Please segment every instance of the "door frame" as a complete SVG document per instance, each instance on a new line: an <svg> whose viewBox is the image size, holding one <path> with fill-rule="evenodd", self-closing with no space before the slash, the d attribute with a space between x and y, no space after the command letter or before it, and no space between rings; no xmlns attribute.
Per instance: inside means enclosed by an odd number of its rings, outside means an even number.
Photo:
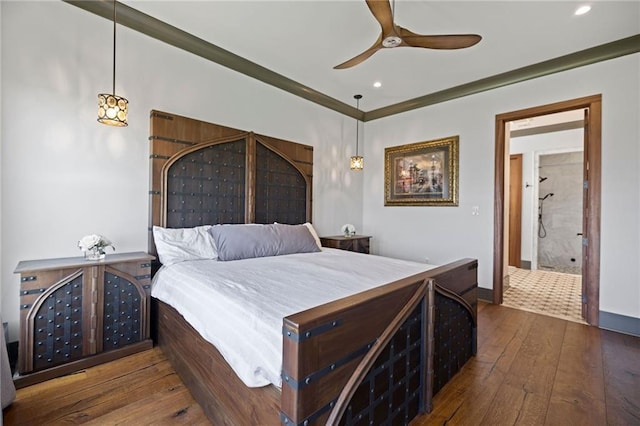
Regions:
<svg viewBox="0 0 640 426"><path fill-rule="evenodd" d="M585 319L589 324L597 326L599 321L600 240L601 182L601 159L602 95L598 94L581 98L514 111L496 115L495 122L495 174L494 197L494 253L493 276L493 304L503 304L503 294L505 237L504 233L505 221L505 161L508 154L505 127L508 122L544 115L580 109L587 109L589 120L585 123L584 146L585 181L586 185L583 196L584 240L582 266L583 264L583 307L586 303Z"/></svg>

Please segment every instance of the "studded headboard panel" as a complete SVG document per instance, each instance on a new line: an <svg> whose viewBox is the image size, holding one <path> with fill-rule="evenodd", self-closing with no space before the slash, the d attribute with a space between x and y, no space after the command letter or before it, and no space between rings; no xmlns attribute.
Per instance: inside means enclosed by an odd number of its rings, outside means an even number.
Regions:
<svg viewBox="0 0 640 426"><path fill-rule="evenodd" d="M207 224L228 223L245 223L245 187L246 139L242 138L234 141L209 145L187 153L176 159L166 171L166 217L165 226L171 228L183 228Z"/></svg>
<svg viewBox="0 0 640 426"><path fill-rule="evenodd" d="M155 225L173 228L190 227L207 224L228 223L269 223L276 222L293 224L311 221L311 200L313 157L313 148L309 146L152 110L151 115L150 157L150 202L149 253L156 254L151 227Z"/></svg>
<svg viewBox="0 0 640 426"><path fill-rule="evenodd" d="M258 142L256 148L256 166L255 223L269 223L278 222L288 224L296 224L305 222L307 215L307 186L305 178L296 167L277 154Z"/></svg>

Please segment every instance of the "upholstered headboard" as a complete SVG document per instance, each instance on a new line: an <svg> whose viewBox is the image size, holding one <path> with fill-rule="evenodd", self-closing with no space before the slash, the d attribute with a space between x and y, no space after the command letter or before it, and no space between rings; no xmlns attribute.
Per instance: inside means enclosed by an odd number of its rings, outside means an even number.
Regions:
<svg viewBox="0 0 640 426"><path fill-rule="evenodd" d="M152 225L174 228L223 223L279 223L293 224L311 221L311 204L313 157L313 147L297 143L269 137L158 111L151 111L150 160L150 200L149 253L156 254L152 231Z"/></svg>

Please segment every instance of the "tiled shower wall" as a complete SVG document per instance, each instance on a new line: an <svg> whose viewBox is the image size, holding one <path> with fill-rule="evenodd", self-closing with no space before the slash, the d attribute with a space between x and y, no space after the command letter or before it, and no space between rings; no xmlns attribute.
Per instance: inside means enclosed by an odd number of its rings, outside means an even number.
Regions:
<svg viewBox="0 0 640 426"><path fill-rule="evenodd" d="M548 194L555 194L543 200L539 200L539 204L542 208L542 225L547 233L545 237L539 221L538 246L538 268L556 270L560 272L581 273L582 236L577 234L582 233L583 152L570 152L557 154L539 155L539 177L545 179L539 183L539 199L543 198Z"/></svg>

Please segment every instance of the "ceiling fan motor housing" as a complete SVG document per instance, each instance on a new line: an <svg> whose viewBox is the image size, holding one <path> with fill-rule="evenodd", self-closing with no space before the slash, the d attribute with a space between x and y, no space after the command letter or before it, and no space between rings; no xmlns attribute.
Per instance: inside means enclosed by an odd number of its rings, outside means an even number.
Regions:
<svg viewBox="0 0 640 426"><path fill-rule="evenodd" d="M382 41L382 45L386 48L393 48L398 46L402 43L402 39L400 37L396 36L388 36Z"/></svg>

